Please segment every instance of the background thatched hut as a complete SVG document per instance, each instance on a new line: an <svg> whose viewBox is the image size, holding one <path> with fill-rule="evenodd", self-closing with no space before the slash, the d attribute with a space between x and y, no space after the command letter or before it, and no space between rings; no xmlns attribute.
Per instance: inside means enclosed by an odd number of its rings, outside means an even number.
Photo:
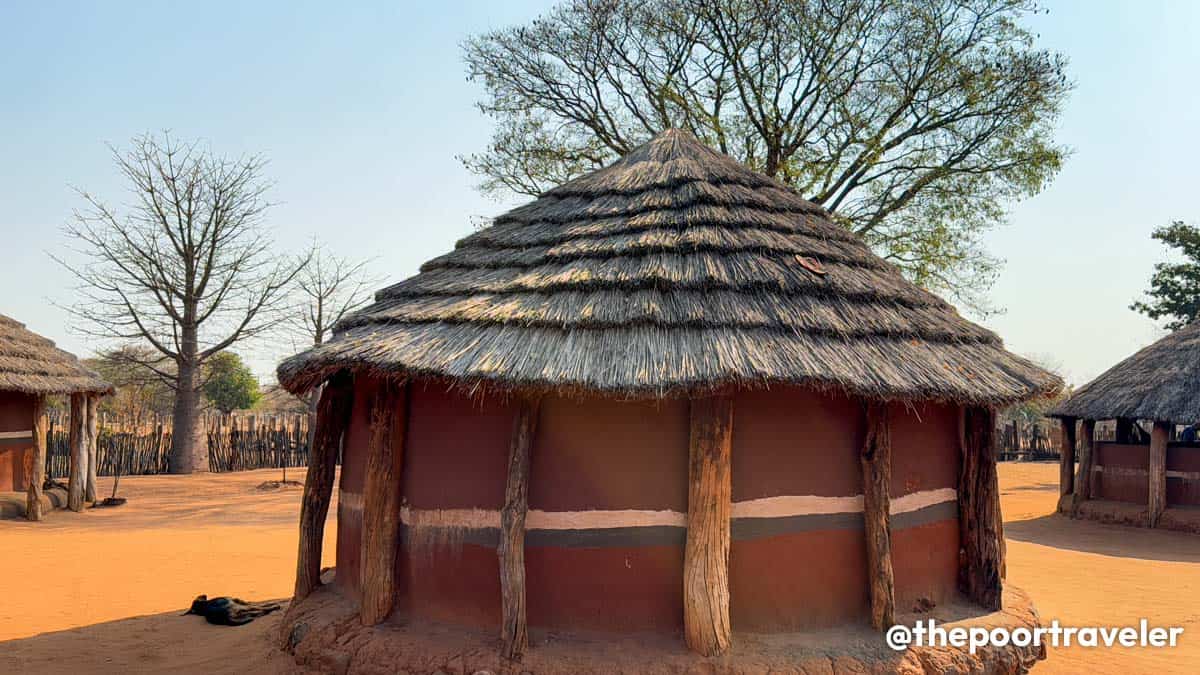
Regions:
<svg viewBox="0 0 1200 675"><path fill-rule="evenodd" d="M1060 510L1078 514L1085 501L1094 499L1146 506L1134 519L1156 527L1170 506L1200 506L1200 444L1176 439L1177 426L1200 423L1200 322L1193 322L1133 354L1079 389L1049 414L1061 420L1063 438L1060 477ZM1096 437L1096 421L1115 420L1115 435L1105 441ZM1088 510L1105 511L1100 505L1090 505ZM1079 459L1077 470L1075 461L1077 440ZM1144 420L1151 433L1137 423Z"/></svg>
<svg viewBox="0 0 1200 675"><path fill-rule="evenodd" d="M71 395L71 437L72 449L68 505L78 511L85 500L95 501L95 464L94 460L96 401L99 396L111 392L113 388L93 372L83 367L75 356L56 347L53 342L30 331L23 324L0 314L0 491L23 491L27 492L26 515L30 520L39 520L43 511L42 484L44 480L46 429L44 412L46 396Z"/></svg>
<svg viewBox="0 0 1200 675"><path fill-rule="evenodd" d="M998 608L1003 560L993 443L994 407L1056 390L1059 379L1004 349L998 336L961 318L950 305L915 286L812 203L680 131L666 131L611 166L560 186L459 242L455 250L423 265L420 274L378 292L375 303L342 322L333 341L282 362L279 381L294 393L325 383L304 502L297 599L316 587L321 536L339 444L343 453L338 516L337 587L360 604L363 622L376 623L391 613L498 628L509 657L525 648L526 624L544 629L683 630L688 646L706 655L726 650L732 630L788 631L868 618L877 628L891 623L895 603L945 599L961 588L980 605Z"/></svg>

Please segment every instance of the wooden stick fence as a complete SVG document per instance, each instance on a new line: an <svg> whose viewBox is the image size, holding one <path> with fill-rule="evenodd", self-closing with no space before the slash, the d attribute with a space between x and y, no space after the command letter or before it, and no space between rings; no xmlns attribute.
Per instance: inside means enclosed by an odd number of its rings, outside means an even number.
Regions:
<svg viewBox="0 0 1200 675"><path fill-rule="evenodd" d="M274 414L253 414L235 413L228 416L215 413L203 416L209 451L209 467L214 473L266 468L306 467L308 459L308 417L302 413ZM140 422L101 415L98 424L98 475L110 476L118 472L122 475L167 473L172 434L170 419L158 417ZM67 476L69 469L68 425L65 415L51 414L48 419L46 477L61 478Z"/></svg>
<svg viewBox="0 0 1200 675"><path fill-rule="evenodd" d="M998 457L1001 461L1016 460L1035 461L1057 459L1060 453L1058 434L1053 432L1052 421L1044 420L1029 424L1022 424L1015 421L1003 424L997 431L999 435L999 452Z"/></svg>

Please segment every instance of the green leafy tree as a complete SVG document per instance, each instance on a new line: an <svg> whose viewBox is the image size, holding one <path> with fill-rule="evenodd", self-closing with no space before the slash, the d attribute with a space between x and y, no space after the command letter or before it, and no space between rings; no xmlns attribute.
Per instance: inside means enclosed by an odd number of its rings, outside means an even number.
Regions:
<svg viewBox="0 0 1200 675"><path fill-rule="evenodd" d="M784 182L831 212L919 283L986 312L984 296L1001 263L983 250L982 234L1003 219L1010 201L1038 193L1059 170L1066 152L1051 136L1070 87L1060 54L1036 49L1022 20L1040 8L1025 0L568 0L532 23L473 36L463 45L469 78L484 87L480 110L496 119L492 142L484 152L463 157L464 165L482 176L482 190L532 195L611 161L667 127L684 127L707 143Z"/></svg>
<svg viewBox="0 0 1200 675"><path fill-rule="evenodd" d="M250 408L256 404L260 397L258 381L239 356L233 352L223 351L211 356L206 365L206 376L203 388L206 399L216 408L226 415L234 410Z"/></svg>
<svg viewBox="0 0 1200 675"><path fill-rule="evenodd" d="M1154 231L1151 236L1182 255L1183 262L1164 262L1156 263L1146 301L1136 301L1129 307L1156 320L1165 318L1169 320L1167 327L1173 330L1183 327L1200 316L1200 228L1178 221Z"/></svg>

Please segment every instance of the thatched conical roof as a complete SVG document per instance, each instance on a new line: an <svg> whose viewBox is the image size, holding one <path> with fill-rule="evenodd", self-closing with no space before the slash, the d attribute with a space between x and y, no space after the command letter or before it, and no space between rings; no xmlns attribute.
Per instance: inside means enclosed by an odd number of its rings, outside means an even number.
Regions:
<svg viewBox="0 0 1200 675"><path fill-rule="evenodd" d="M29 394L46 395L81 393L108 393L112 391L112 386L83 366L75 356L56 347L54 342L30 331L21 323L0 314L0 391L15 391Z"/></svg>
<svg viewBox="0 0 1200 675"><path fill-rule="evenodd" d="M950 305L905 280L898 270L872 253L861 239L832 223L825 212L787 187L707 147L686 132L669 129L609 166L548 191L536 200L496 218L494 224L459 241L454 251L423 264L420 274L377 292L375 303L342 321L332 341L282 362L278 370L281 383L294 392L307 389L343 367L389 374L442 377L465 383L662 396L676 390L789 383L845 390L870 397L996 403L1020 400L1057 389L1059 378L1006 351L996 335L961 318Z"/></svg>
<svg viewBox="0 0 1200 675"><path fill-rule="evenodd" d="M1184 424L1200 421L1200 321L1195 321L1133 354L1074 392L1071 397L1050 412L1051 416L1090 419L1130 418L1169 421Z"/></svg>

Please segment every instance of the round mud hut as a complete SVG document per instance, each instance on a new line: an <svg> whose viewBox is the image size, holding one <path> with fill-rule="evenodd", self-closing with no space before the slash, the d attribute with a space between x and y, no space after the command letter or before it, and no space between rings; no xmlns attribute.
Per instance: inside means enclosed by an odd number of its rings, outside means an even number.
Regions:
<svg viewBox="0 0 1200 675"><path fill-rule="evenodd" d="M46 396L70 395L70 471L66 501L69 508L79 511L86 501L95 501L96 464L95 459L96 414L98 397L112 392L112 386L83 366L75 356L56 347L53 342L30 331L23 324L0 314L0 493L24 492L23 513L30 520L40 520L44 511L57 505L43 493L46 458ZM6 505L20 501L9 493L4 500Z"/></svg>
<svg viewBox="0 0 1200 675"><path fill-rule="evenodd" d="M354 625L450 625L501 637L497 652L510 660L538 653L542 640L527 650L530 634L661 635L704 656L724 654L739 633L787 633L851 624L888 627L899 610L952 600L960 591L977 607L999 609L1004 562L993 442L995 407L1056 391L1059 379L1004 349L998 336L961 318L950 305L912 284L818 206L681 131L670 129L603 169L561 185L460 241L454 250L423 265L419 274L378 292L373 304L342 321L332 341L286 360L277 369L281 383L295 394L323 386L304 498L294 616L315 605L323 526L340 449L336 575L332 591L360 615Z"/></svg>
<svg viewBox="0 0 1200 675"><path fill-rule="evenodd" d="M1140 350L1080 388L1049 414L1061 420L1062 442L1059 510L1066 514L1110 522L1200 532L1200 515L1194 507L1200 506L1200 446L1194 434L1180 434L1181 429L1200 423L1200 321L1193 322ZM1112 421L1110 434L1099 435L1097 421Z"/></svg>

